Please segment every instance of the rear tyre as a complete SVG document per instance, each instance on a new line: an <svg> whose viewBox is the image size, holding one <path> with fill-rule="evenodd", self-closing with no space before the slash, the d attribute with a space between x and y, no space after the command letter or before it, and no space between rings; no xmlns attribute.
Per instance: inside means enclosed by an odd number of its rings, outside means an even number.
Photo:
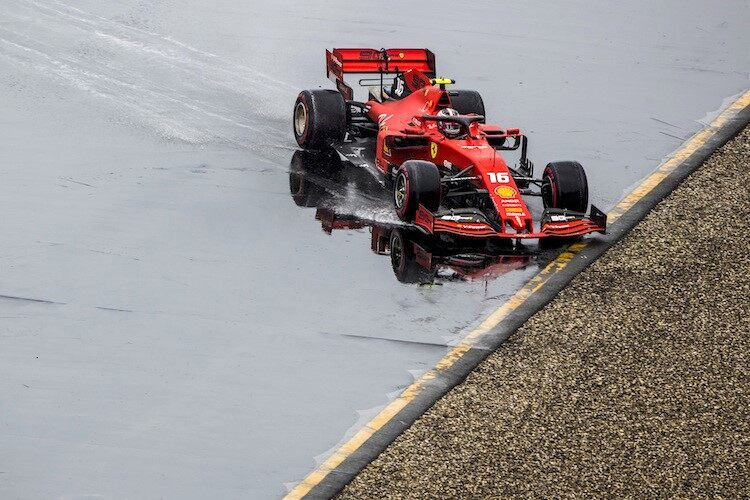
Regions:
<svg viewBox="0 0 750 500"><path fill-rule="evenodd" d="M303 90L298 96L295 103L293 113L293 129L296 140L300 147L307 149L321 149L343 140L346 132L346 103L343 97L337 90Z"/></svg>
<svg viewBox="0 0 750 500"><path fill-rule="evenodd" d="M461 115L474 114L486 116L483 100L479 92L472 90L459 90L455 91L450 91L449 95L451 103L451 107L457 110Z"/></svg>
<svg viewBox="0 0 750 500"><path fill-rule="evenodd" d="M588 206L588 188L586 174L580 163L574 161L550 162L543 171L542 197L545 208L556 208L585 213Z"/></svg>
<svg viewBox="0 0 750 500"><path fill-rule="evenodd" d="M437 166L429 161L415 160L410 160L403 163L397 172L394 184L394 203L397 214L401 220L408 221L412 220L420 204L424 205L429 211L435 211L439 208L441 197L441 190L440 175Z"/></svg>

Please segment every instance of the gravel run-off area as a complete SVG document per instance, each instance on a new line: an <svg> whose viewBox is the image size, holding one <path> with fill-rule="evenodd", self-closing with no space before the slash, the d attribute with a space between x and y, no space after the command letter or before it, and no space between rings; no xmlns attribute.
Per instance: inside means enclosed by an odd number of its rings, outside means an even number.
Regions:
<svg viewBox="0 0 750 500"><path fill-rule="evenodd" d="M346 487L340 498L451 498L529 496L559 497L750 496L750 211L750 129L746 129L717 152L647 216L628 236L582 273L546 307L535 315L463 382L448 393Z"/></svg>

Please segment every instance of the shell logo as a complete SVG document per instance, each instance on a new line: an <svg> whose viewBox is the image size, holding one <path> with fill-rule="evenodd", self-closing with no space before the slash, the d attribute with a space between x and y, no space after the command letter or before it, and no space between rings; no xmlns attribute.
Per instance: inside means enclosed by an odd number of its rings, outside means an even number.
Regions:
<svg viewBox="0 0 750 500"><path fill-rule="evenodd" d="M399 58L403 59L405 56L403 52L400 52L398 55Z"/></svg>
<svg viewBox="0 0 750 500"><path fill-rule="evenodd" d="M509 186L502 185L497 187L494 191L499 197L504 198L510 198L515 197L517 193L515 189Z"/></svg>

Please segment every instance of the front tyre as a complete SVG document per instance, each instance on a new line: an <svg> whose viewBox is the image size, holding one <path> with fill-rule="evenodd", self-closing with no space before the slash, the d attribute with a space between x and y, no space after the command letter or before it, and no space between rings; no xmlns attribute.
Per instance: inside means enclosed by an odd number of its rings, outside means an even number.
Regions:
<svg viewBox="0 0 750 500"><path fill-rule="evenodd" d="M337 90L303 90L298 96L295 103L293 113L293 129L296 141L302 148L319 150L343 140L346 132L346 103L342 95Z"/></svg>
<svg viewBox="0 0 750 500"><path fill-rule="evenodd" d="M545 208L556 208L585 213L588 206L588 188L586 174L580 163L573 161L550 162L543 171L542 197Z"/></svg>
<svg viewBox="0 0 750 500"><path fill-rule="evenodd" d="M397 214L401 220L412 221L420 204L429 210L434 212L439 208L441 197L441 187L439 171L435 164L427 161L417 160L410 160L403 163L398 170L394 184L394 203Z"/></svg>

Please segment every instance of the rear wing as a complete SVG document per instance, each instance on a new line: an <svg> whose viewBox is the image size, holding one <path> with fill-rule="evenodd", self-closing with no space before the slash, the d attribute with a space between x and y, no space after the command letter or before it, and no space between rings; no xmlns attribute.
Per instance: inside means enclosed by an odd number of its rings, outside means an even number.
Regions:
<svg viewBox="0 0 750 500"><path fill-rule="evenodd" d="M418 70L433 79L436 75L435 57L431 50L425 49L404 48L380 49L382 50L355 48L335 48L331 51L326 50L326 63L327 77L333 81L346 100L353 100L353 89L344 82L344 74L380 74L381 82L384 75L389 74L396 74L413 69Z"/></svg>

